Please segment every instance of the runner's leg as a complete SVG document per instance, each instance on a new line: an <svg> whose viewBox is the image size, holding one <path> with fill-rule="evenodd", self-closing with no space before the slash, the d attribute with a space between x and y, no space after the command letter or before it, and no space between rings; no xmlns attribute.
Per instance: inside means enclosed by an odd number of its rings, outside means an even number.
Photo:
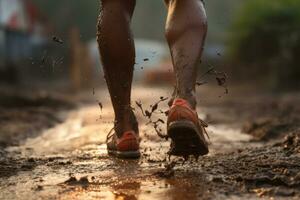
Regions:
<svg viewBox="0 0 300 200"><path fill-rule="evenodd" d="M99 46L100 54L104 69L105 77L110 94L115 114L116 127L116 131L119 137L125 131L131 130L135 129L132 122L135 118L130 106L131 87L133 74L133 69L135 61L135 51L133 37L130 28L131 17L132 17L135 5L135 0L101 0L102 4L100 16L99 17L97 39Z"/></svg>
<svg viewBox="0 0 300 200"><path fill-rule="evenodd" d="M166 25L166 36L170 49L176 77L176 86L175 97L186 99L191 104L194 109L196 105L195 92L195 87L197 75L197 68L200 63L201 56L207 31L207 25L205 9L201 0L165 0L168 10L168 15Z"/></svg>

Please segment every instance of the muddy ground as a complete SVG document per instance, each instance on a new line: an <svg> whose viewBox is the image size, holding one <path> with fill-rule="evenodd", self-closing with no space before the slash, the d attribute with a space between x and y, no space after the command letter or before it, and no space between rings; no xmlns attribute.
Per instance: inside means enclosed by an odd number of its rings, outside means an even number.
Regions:
<svg viewBox="0 0 300 200"><path fill-rule="evenodd" d="M225 96L221 90L204 87L198 91L198 110L202 119L209 124L208 131L210 138L210 154L196 160L192 158L186 162L181 158L166 156L170 142L159 138L151 125L147 125L148 120L140 113L139 109L135 110L139 120L142 139L142 158L138 160L121 160L109 157L106 152L105 138L112 125L112 112L107 91L100 89L84 92L79 95L67 94L60 96L54 93L21 92L1 91L0 108L0 199L124 199L128 200L143 199L269 199L300 199L300 94L272 94L237 88ZM150 105L171 94L169 88L139 88L134 88L133 101L141 101L145 109L151 109ZM165 120L164 112L167 108L167 102L162 102L153 116ZM100 101L103 108L98 106Z"/></svg>

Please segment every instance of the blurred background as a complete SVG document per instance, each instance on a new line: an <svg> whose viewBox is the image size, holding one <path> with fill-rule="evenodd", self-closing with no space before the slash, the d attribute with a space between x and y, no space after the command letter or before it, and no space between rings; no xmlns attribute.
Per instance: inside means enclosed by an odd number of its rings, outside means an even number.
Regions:
<svg viewBox="0 0 300 200"><path fill-rule="evenodd" d="M97 18L101 4L96 0L0 0L0 77L1 87L12 86L18 88L41 89L58 88L64 90L77 91L87 88L100 87L104 85L103 75L95 38ZM209 24L209 31L202 63L198 73L203 73L212 67L225 72L230 78L230 85L247 85L259 89L266 89L273 92L296 90L300 88L300 62L297 58L300 53L300 0L230 0L224 1L210 0L205 2ZM162 0L149 1L138 0L132 24L133 32L136 39L136 48L137 54L135 70L135 81L145 84L172 84L173 78L171 71L172 67L167 46L164 39L164 27L167 11Z"/></svg>
<svg viewBox="0 0 300 200"><path fill-rule="evenodd" d="M268 199L300 199L300 103L300 18L300 0L204 0L207 12L209 29L202 61L199 65L196 97L201 125L208 124L210 155L198 161L191 160L182 165L168 158L169 141L158 138L157 133L164 136L166 116L169 110L167 98L172 94L174 80L170 55L164 36L164 29L167 10L162 0L138 0L132 22L132 29L135 37L136 59L132 105L140 125L142 156L140 161L126 162L109 158L106 149L106 137L114 125L112 109L100 61L96 39L96 27L100 6L100 0L0 0L0 199L180 199Z"/></svg>

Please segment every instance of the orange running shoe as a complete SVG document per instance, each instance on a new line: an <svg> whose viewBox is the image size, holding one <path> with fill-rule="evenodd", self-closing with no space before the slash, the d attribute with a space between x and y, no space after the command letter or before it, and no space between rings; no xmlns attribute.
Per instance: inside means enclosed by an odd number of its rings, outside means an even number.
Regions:
<svg viewBox="0 0 300 200"><path fill-rule="evenodd" d="M199 120L197 112L193 109L187 101L183 99L178 98L174 100L174 101L169 111L167 125L167 132L168 136L172 139L171 146L169 153L171 155L187 157L187 156L192 155L196 156L208 154L209 150L208 149L208 144L204 136L205 130L204 125L201 120Z"/></svg>
<svg viewBox="0 0 300 200"><path fill-rule="evenodd" d="M114 131L113 132L113 128L108 135L107 138L106 142L107 146L108 154L121 158L128 159L135 159L140 157L140 156L139 144L140 142L138 134L133 131L125 131L120 139Z"/></svg>

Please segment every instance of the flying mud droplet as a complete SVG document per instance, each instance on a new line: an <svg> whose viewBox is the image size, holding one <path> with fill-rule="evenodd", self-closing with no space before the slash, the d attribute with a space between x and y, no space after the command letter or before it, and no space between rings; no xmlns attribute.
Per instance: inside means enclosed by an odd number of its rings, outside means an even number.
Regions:
<svg viewBox="0 0 300 200"><path fill-rule="evenodd" d="M146 117L150 119L152 115L152 112L150 112L147 110L145 110L145 113Z"/></svg>
<svg viewBox="0 0 300 200"><path fill-rule="evenodd" d="M201 86L207 84L209 82L205 81L203 82L196 82L197 87L198 86Z"/></svg>
<svg viewBox="0 0 300 200"><path fill-rule="evenodd" d="M56 36L52 36L52 40L57 43L62 44L64 43L64 41L58 37Z"/></svg>
<svg viewBox="0 0 300 200"><path fill-rule="evenodd" d="M44 51L44 52L41 59L40 64L40 66L43 66L47 61L47 51Z"/></svg>
<svg viewBox="0 0 300 200"><path fill-rule="evenodd" d="M95 120L97 121L102 119L102 114L103 106L102 101L101 103L98 99L98 105L100 109L100 113L101 112L98 119Z"/></svg>
<svg viewBox="0 0 300 200"><path fill-rule="evenodd" d="M165 122L161 119L153 120L153 114L158 110L159 104L167 100L169 98L161 97L160 97L159 101L158 101L152 105L151 105L149 110L146 110L144 109L142 104L140 100L139 102L137 101L135 102L138 107L141 111L142 115L148 119L147 125L150 124L152 125L156 133L159 137L167 140L168 138L168 136L166 134L162 133L162 129L158 127L160 123L164 124ZM160 112L159 114L161 114ZM152 111L149 111L150 110Z"/></svg>
<svg viewBox="0 0 300 200"><path fill-rule="evenodd" d="M210 75L214 76L217 82L218 86L223 87L225 91L223 92L226 94L230 93L229 92L227 85L228 76L227 75L225 72L219 71L218 71L214 68L216 67L210 66L210 69L202 75L201 75L199 79L201 80L202 79L206 77L204 76ZM197 83L196 81L196 86L200 86L208 83L205 81L198 81Z"/></svg>
<svg viewBox="0 0 300 200"><path fill-rule="evenodd" d="M154 112L158 109L158 104L157 103L153 105L152 108L151 112L153 113Z"/></svg>
<svg viewBox="0 0 300 200"><path fill-rule="evenodd" d="M98 104L101 111L102 113L103 108L103 104L99 101L98 100Z"/></svg>

